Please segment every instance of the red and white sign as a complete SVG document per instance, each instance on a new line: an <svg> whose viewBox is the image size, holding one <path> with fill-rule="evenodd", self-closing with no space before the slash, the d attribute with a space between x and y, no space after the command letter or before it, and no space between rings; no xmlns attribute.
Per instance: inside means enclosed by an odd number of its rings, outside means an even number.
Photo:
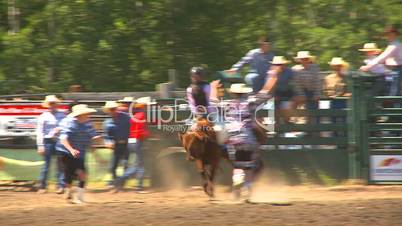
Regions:
<svg viewBox="0 0 402 226"><path fill-rule="evenodd" d="M4 103L0 105L0 137L35 136L35 132L37 120L38 116L47 110L39 103ZM63 111L67 111L68 105L60 105L60 109Z"/></svg>
<svg viewBox="0 0 402 226"><path fill-rule="evenodd" d="M371 164L370 170L370 174L371 180L376 181L402 181L402 155L372 155L370 164Z"/></svg>

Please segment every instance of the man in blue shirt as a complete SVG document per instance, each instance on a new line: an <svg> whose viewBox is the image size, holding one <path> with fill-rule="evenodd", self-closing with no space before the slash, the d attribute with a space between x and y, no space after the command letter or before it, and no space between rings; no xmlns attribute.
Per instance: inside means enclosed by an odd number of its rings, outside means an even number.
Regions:
<svg viewBox="0 0 402 226"><path fill-rule="evenodd" d="M247 64L249 65L249 72L245 78L246 83L253 88L253 92L256 93L260 91L263 87L265 83L268 71L270 67L270 63L274 57L274 53L271 50L271 46L269 41L267 37L262 37L257 41L260 47L256 49L250 50L240 61L233 65L231 69L227 70L227 72L232 73L238 72L242 68Z"/></svg>
<svg viewBox="0 0 402 226"><path fill-rule="evenodd" d="M104 112L108 114L111 118L104 121L104 141L107 148L113 149L113 155L110 168L110 173L111 171L113 181L110 182L111 185L116 178L116 170L121 159L123 159L123 163L125 170L127 167L129 156L128 145L128 141L130 129L130 117L128 113L124 112L118 110L119 105L114 101L107 101L103 108Z"/></svg>
<svg viewBox="0 0 402 226"><path fill-rule="evenodd" d="M59 135L60 129L59 122L65 117L65 113L58 109L58 103L61 101L54 95L47 95L42 105L44 107L48 109L45 111L38 117L36 131L36 137L38 153L44 157L45 164L41 170L39 179L40 185L38 193L45 193L46 191L48 174L51 160L52 156L56 154L56 142ZM57 171L56 175L57 179L57 193L60 194L64 192L64 187L63 174L61 166L60 158L57 158Z"/></svg>
<svg viewBox="0 0 402 226"><path fill-rule="evenodd" d="M84 104L79 104L72 107L72 111L66 118L61 121L61 130L59 140L56 146L57 151L61 152L64 171L64 179L66 186L66 199L73 199L72 185L72 181L75 176L78 176L79 182L79 186L77 189L78 193L77 197L74 197L73 202L78 204L84 202L83 195L86 178L85 159L86 152L90 145L92 140L95 139L100 138L89 119L89 114L97 111L90 108Z"/></svg>

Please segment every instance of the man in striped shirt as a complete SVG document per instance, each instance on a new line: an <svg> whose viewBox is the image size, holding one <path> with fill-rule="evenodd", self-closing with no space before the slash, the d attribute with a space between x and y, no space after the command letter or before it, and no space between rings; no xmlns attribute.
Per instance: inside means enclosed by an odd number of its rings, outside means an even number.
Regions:
<svg viewBox="0 0 402 226"><path fill-rule="evenodd" d="M96 112L96 110L89 108L84 104L79 104L72 107L72 112L60 123L61 129L59 140L56 147L58 152L62 155L62 159L65 177L66 190L66 199L73 199L72 180L77 176L79 181L79 186L77 190L78 195L73 200L73 203L79 204L84 201L83 195L86 178L86 171L85 162L86 152L89 148L93 139L100 138L93 126L89 118L90 113Z"/></svg>
<svg viewBox="0 0 402 226"><path fill-rule="evenodd" d="M40 183L38 193L46 193L48 174L52 156L56 154L56 142L60 131L60 127L59 122L65 117L65 113L59 110L58 111L58 106L59 100L56 96L52 95L47 95L42 105L44 107L48 109L40 115L37 121L36 138L38 153L43 156L45 162L41 170L39 179ZM57 158L57 171L56 175L57 179L57 193L60 194L64 192L63 172L61 166L59 155Z"/></svg>

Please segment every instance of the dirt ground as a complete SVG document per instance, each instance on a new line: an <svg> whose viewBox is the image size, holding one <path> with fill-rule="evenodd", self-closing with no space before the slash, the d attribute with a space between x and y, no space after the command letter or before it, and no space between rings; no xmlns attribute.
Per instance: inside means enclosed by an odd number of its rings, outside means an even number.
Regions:
<svg viewBox="0 0 402 226"><path fill-rule="evenodd" d="M281 186L271 187L258 185L252 199L253 203L238 203L231 201L230 194L225 187L219 187L216 200L211 201L198 189L177 189L166 191L152 192L148 194L138 194L130 190L115 194L101 190L89 189L86 198L88 203L81 205L69 204L59 195L53 193L41 194L30 192L16 192L6 191L0 192L0 225L145 225L259 225L373 225L377 226L388 225L402 225L402 186L341 186L335 187Z"/></svg>

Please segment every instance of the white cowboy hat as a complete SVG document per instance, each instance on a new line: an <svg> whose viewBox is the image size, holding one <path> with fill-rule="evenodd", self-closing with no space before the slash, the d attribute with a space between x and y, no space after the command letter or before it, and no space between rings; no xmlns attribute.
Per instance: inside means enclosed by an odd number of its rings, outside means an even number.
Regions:
<svg viewBox="0 0 402 226"><path fill-rule="evenodd" d="M385 61L385 65L388 66L398 66L398 64L396 60L394 59L396 58L387 58Z"/></svg>
<svg viewBox="0 0 402 226"><path fill-rule="evenodd" d="M342 59L344 58L338 57L333 57L330 62L327 63L332 66L340 65L344 66L347 65L347 62Z"/></svg>
<svg viewBox="0 0 402 226"><path fill-rule="evenodd" d="M151 105L156 104L156 102L152 101L151 97L147 96L148 97L141 97L136 100L135 103L138 104Z"/></svg>
<svg viewBox="0 0 402 226"><path fill-rule="evenodd" d="M130 103L134 102L134 98L132 97L124 97L124 98L117 101L117 102L124 103Z"/></svg>
<svg viewBox="0 0 402 226"><path fill-rule="evenodd" d="M106 101L105 105L102 107L104 112L107 112L105 113L109 112L110 109L114 108L118 108L119 106L119 104L115 101Z"/></svg>
<svg viewBox="0 0 402 226"><path fill-rule="evenodd" d="M229 92L234 93L244 94L246 93L250 93L254 90L251 88L246 86L246 84L242 83L235 83L231 85L229 89Z"/></svg>
<svg viewBox="0 0 402 226"><path fill-rule="evenodd" d="M365 43L362 49L360 49L358 50L363 52L374 51L379 52L382 50L378 48L376 44L377 43Z"/></svg>
<svg viewBox="0 0 402 226"><path fill-rule="evenodd" d="M93 113L97 111L96 110L88 107L88 105L84 104L77 104L79 105L74 105L72 108L72 112L67 116L72 117L76 117L80 115Z"/></svg>
<svg viewBox="0 0 402 226"><path fill-rule="evenodd" d="M301 51L297 52L296 58L295 56L294 58L296 61L301 59L305 59L307 58L313 61L314 59L315 61L315 56L311 55L309 51Z"/></svg>
<svg viewBox="0 0 402 226"><path fill-rule="evenodd" d="M283 56L274 56L273 60L270 63L274 65L278 65L287 64L290 62Z"/></svg>
<svg viewBox="0 0 402 226"><path fill-rule="evenodd" d="M47 108L49 107L49 103L58 103L60 102L60 98L59 100L55 95L47 95L45 98L45 99L42 104L43 107Z"/></svg>

